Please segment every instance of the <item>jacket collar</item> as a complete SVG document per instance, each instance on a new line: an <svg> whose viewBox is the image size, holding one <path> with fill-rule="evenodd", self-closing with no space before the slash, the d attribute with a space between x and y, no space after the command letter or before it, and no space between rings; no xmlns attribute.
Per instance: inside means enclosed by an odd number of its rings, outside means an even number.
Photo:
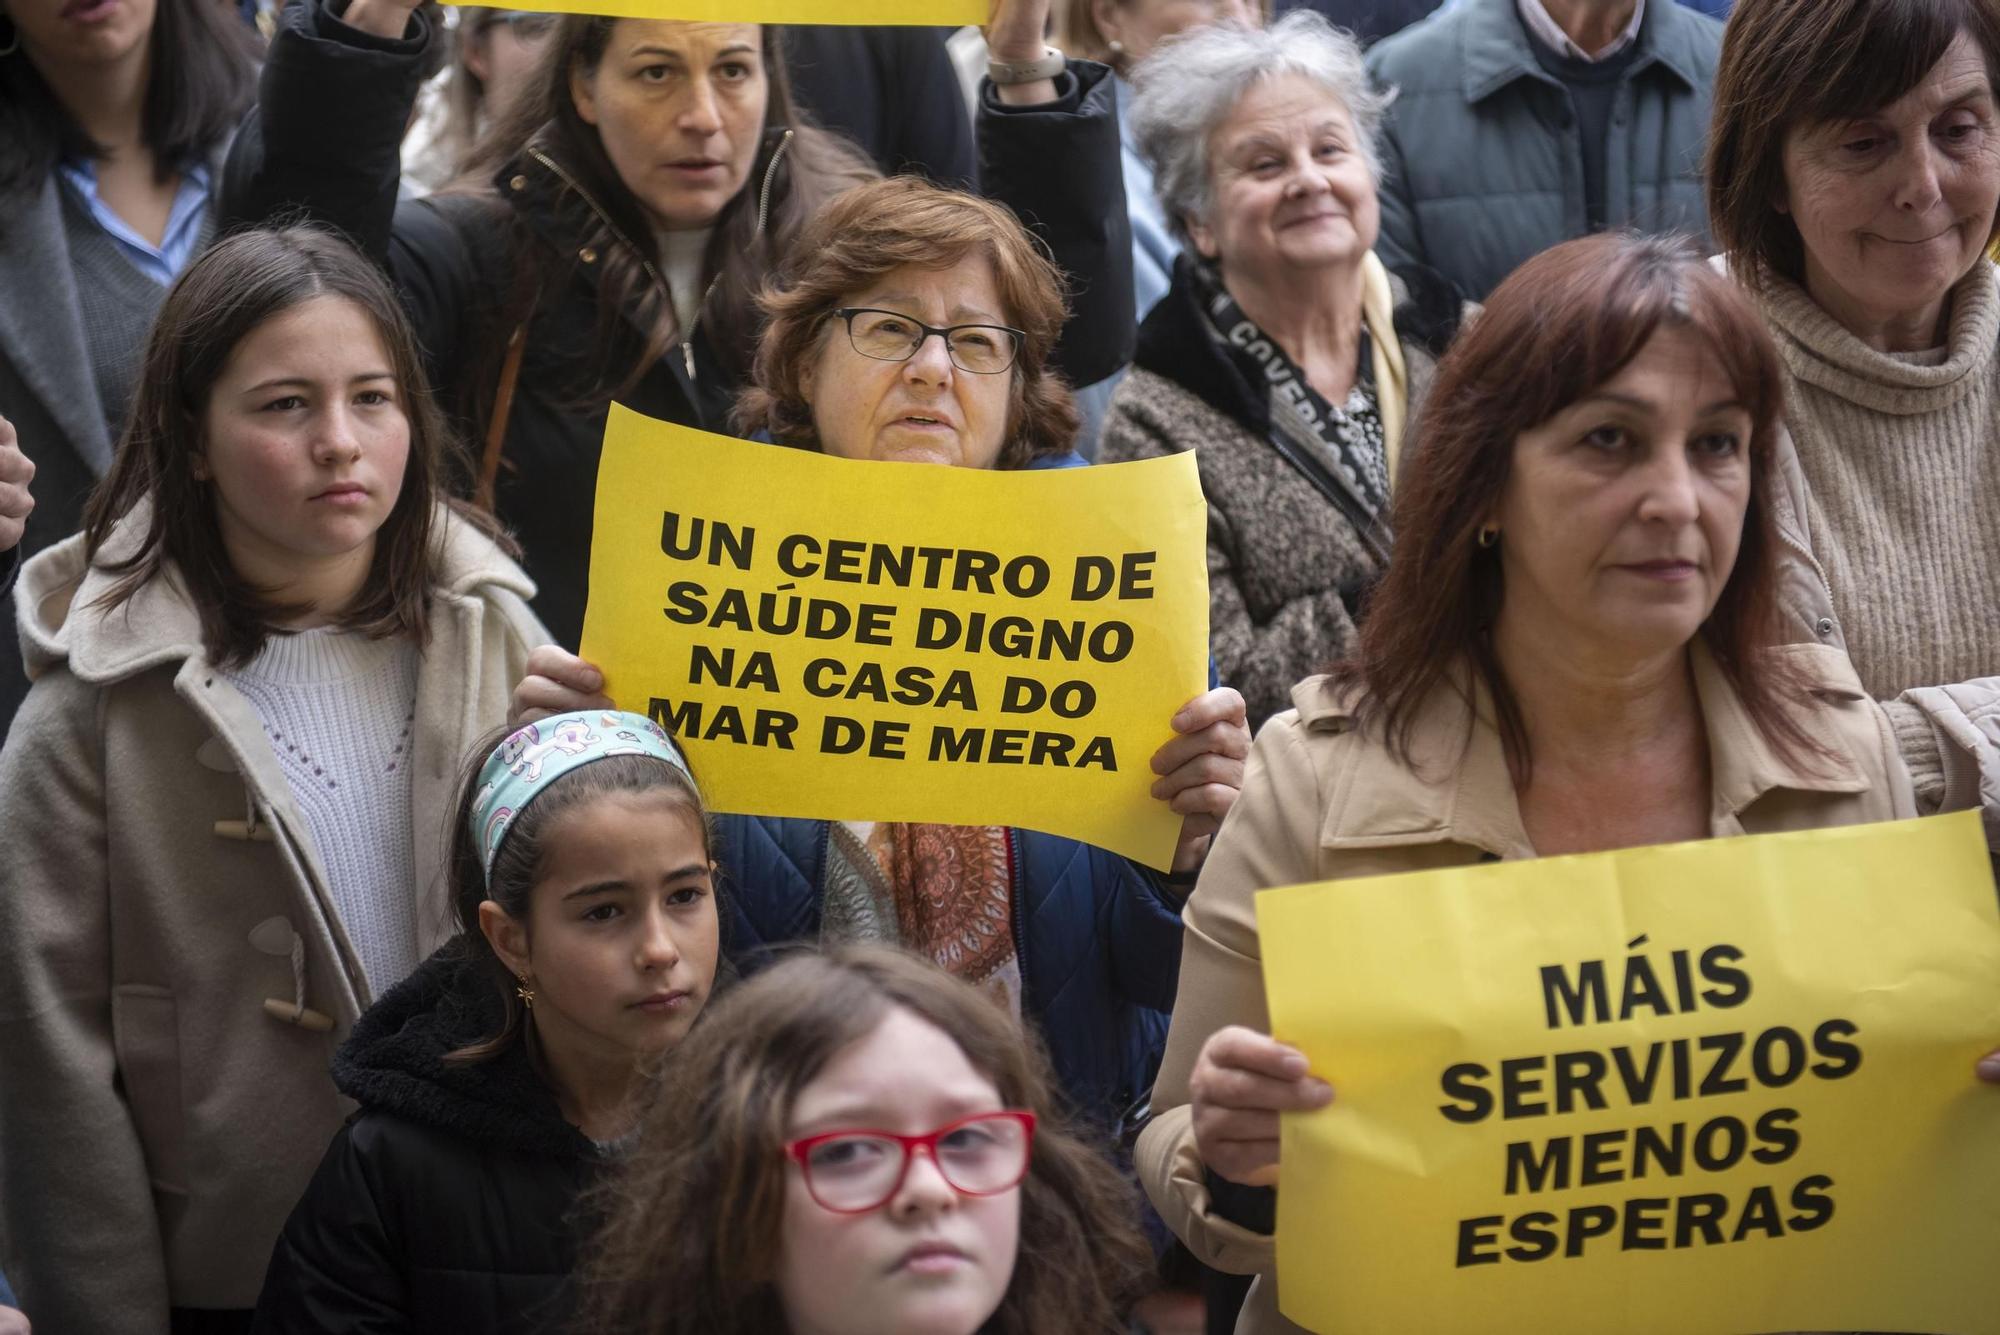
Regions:
<svg viewBox="0 0 2000 1335"><path fill-rule="evenodd" d="M175 567L167 566L166 577L145 582L121 607L109 613L92 606L120 577L106 567L135 553L152 521L151 499L140 501L113 529L95 563L85 562L82 534L76 534L32 558L22 570L16 597L24 660L31 677L61 662L83 682L107 685L165 665L204 655L200 619ZM445 597L465 596L484 585L497 586L527 600L535 587L492 541L440 504L432 522L440 550L437 586Z"/></svg>
<svg viewBox="0 0 2000 1335"><path fill-rule="evenodd" d="M1462 13L1460 62L1463 94L1467 102L1475 105L1524 77L1553 82L1536 58L1514 0L1473 0ZM1690 92L1702 86L1702 62L1697 38L1702 18L1667 0L1653 0L1645 6L1628 76L1635 77L1654 64L1672 73Z"/></svg>
<svg viewBox="0 0 2000 1335"><path fill-rule="evenodd" d="M386 993L358 1020L332 1061L336 1087L368 1110L388 1113L456 1136L480 1147L575 1161L596 1158L592 1142L563 1118L547 1084L536 1074L524 1042L517 1041L495 1058L477 1063L446 1063L445 1055L498 1033L504 1016L492 968L460 945L442 948Z"/></svg>
<svg viewBox="0 0 2000 1335"><path fill-rule="evenodd" d="M1323 849L1346 850L1429 844L1461 844L1507 860L1536 857L1526 834L1488 691L1466 670L1459 680L1471 679L1471 705L1456 687L1442 687L1419 717L1411 737L1412 766L1384 761L1330 805L1319 835ZM1859 794L1870 786L1864 767L1850 751L1841 748L1809 769L1789 760L1771 746L1699 638L1691 648L1695 688L1708 739L1712 777L1711 832L1717 835L1742 834L1741 814L1774 790ZM1796 668L1814 695L1837 701L1865 699L1865 692L1845 656L1817 645L1795 645L1765 651ZM1330 690L1324 678L1313 678L1293 688L1301 725L1309 732L1342 733L1355 727L1356 693ZM1804 719L1811 735L1838 745L1839 735Z"/></svg>

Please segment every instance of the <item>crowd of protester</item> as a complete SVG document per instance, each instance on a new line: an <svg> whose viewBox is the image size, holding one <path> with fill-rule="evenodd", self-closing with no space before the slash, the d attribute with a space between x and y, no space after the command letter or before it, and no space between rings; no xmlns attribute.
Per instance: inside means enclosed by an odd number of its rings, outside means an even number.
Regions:
<svg viewBox="0 0 2000 1335"><path fill-rule="evenodd" d="M1280 1333L1273 1233L1281 1116L1327 1105L1340 1080L1269 1034L1253 896L1287 884L1980 809L2000 850L2000 119L2000 0L1303 0L999 0L983 30L785 27L463 8L411 0L0 0L0 581L14 625L0 667L0 1332L160 1332L1082 1332L1182 1329L1162 1292L1206 1287L1208 1330ZM1152 794L1182 821L1170 869L1012 826L780 818L712 810L675 737L611 699L580 649L600 446L613 400L665 421L850 460L1052 471L1191 452L1206 497L1212 685L1161 722Z"/></svg>

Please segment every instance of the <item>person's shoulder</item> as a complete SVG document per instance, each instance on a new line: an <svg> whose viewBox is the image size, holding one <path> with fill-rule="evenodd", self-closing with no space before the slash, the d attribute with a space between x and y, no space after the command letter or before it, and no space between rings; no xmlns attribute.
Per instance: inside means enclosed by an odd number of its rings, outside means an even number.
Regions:
<svg viewBox="0 0 2000 1335"><path fill-rule="evenodd" d="M1711 83L1719 63L1721 45L1725 27L1722 21L1681 3L1666 3L1658 2L1659 16L1652 40L1664 56L1677 57L1705 81Z"/></svg>
<svg viewBox="0 0 2000 1335"><path fill-rule="evenodd" d="M1472 0L1468 3L1443 8L1374 44L1364 57L1369 72L1378 82L1394 84L1405 93L1455 86L1460 72L1456 60L1462 48L1462 33L1473 9L1490 0Z"/></svg>

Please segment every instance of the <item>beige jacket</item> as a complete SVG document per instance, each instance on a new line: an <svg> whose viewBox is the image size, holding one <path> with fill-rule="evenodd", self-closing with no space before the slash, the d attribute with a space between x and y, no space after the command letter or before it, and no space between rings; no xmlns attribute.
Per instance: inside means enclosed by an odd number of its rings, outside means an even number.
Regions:
<svg viewBox="0 0 2000 1335"><path fill-rule="evenodd" d="M275 1238L347 1111L327 1072L332 1052L370 998L363 971L333 910L325 873L254 708L208 665L197 616L173 580L155 579L115 613L92 607L111 577L85 565L79 536L31 559L16 590L24 656L35 681L0 753L0 828L9 832L0 870L0 1264L39 1330L95 1335L160 1335L171 1307L253 1307ZM492 542L457 519L441 517L442 575L418 677L412 800L420 949L428 954L451 930L445 871L454 780L474 740L502 722L529 648L548 638L525 604L533 586ZM289 1018L300 1003L334 1022L321 1032L267 1012L267 999ZM132 548L130 521L106 543L109 558Z"/></svg>
<svg viewBox="0 0 2000 1335"><path fill-rule="evenodd" d="M1167 1223L1203 1261L1226 1272L1258 1275L1237 1327L1238 1335L1276 1335L1301 1329L1278 1314L1272 1240L1213 1215L1192 1128L1188 1081L1201 1045L1216 1031L1232 1023L1268 1032L1253 901L1259 889L1532 856L1499 738L1482 695L1481 717L1467 739L1468 709L1449 692L1420 720L1412 739L1416 770L1396 762L1379 742L1355 729L1348 705L1316 676L1294 689L1295 710L1275 716L1257 736L1240 796L1220 832L1184 914L1185 940L1178 993L1165 1059L1153 1096L1154 1119L1137 1144L1139 1178ZM1715 837L1846 825L1915 815L1913 800L1886 716L1864 691L1844 656L1817 646L1778 650L1802 664L1818 685L1819 705L1804 722L1834 753L1823 774L1805 773L1767 745L1705 650L1696 646L1695 680L1708 735L1713 775L1712 833Z"/></svg>

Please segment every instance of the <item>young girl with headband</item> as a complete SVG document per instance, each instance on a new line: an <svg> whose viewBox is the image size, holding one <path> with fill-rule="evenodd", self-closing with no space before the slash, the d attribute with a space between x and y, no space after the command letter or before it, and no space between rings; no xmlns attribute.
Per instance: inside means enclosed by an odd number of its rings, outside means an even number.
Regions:
<svg viewBox="0 0 2000 1335"><path fill-rule="evenodd" d="M682 755L666 734L641 715L587 710L543 719L506 735L464 781L452 865L460 934L364 1014L334 1062L334 1080L362 1109L337 1135L273 1253L254 1327L259 1332L452 1330L520 1333L560 1329L568 1316L567 1284L576 1249L571 1213L579 1192L622 1152L650 1066L684 1039L710 994L718 957L718 926L706 811Z"/></svg>

